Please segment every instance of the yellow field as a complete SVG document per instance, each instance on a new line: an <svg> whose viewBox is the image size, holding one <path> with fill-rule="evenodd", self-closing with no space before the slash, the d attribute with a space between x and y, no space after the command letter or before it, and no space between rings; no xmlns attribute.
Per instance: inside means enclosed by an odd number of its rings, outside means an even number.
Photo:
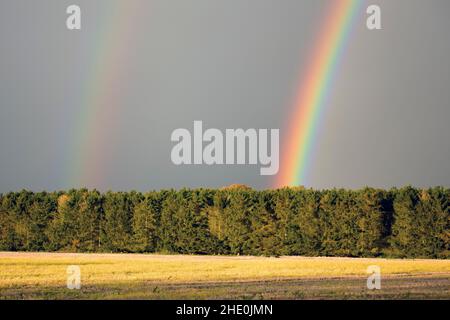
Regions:
<svg viewBox="0 0 450 320"><path fill-rule="evenodd" d="M450 299L450 260L401 260L387 259L282 257L278 258L252 257L202 256L113 254L24 253L23 253L0 253L0 298L158 298L308 298L373 297L426 298L433 297ZM371 265L378 265L381 269L383 286L381 290L370 291L366 289L367 267ZM67 270L68 265L79 265L81 272L81 290L70 290L66 288ZM388 289L391 284L395 284L395 288Z"/></svg>

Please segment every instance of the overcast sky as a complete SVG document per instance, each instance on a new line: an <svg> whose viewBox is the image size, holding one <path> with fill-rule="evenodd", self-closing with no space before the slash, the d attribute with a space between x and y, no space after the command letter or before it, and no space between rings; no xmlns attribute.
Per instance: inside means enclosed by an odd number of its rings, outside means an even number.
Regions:
<svg viewBox="0 0 450 320"><path fill-rule="evenodd" d="M79 0L0 0L0 192L27 189L36 190L53 190L84 186L104 190L142 190L188 187L218 187L235 183L243 183L259 189L271 187L274 177L259 176L259 166L175 166L170 159L172 131L177 128L192 128L194 120L202 120L205 128L280 128L281 145L288 138L285 126L295 93L307 67L306 62L331 0L217 0L99 0L95 1ZM365 3L381 5L382 13L382 30L370 31L365 27L365 12L360 17L341 62L314 148L313 164L309 167L307 186L316 188L373 186L377 187L450 185L450 23L450 0L375 0ZM82 30L67 31L65 7L77 3L82 8ZM83 109L93 111L94 131L83 124ZM79 149L73 146L81 131L87 135Z"/></svg>

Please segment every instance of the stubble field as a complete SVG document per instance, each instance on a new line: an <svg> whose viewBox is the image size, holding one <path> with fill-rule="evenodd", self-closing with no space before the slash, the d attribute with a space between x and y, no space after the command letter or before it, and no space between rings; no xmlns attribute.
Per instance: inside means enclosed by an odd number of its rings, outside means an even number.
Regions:
<svg viewBox="0 0 450 320"><path fill-rule="evenodd" d="M254 257L163 255L121 254L22 253L21 253L2 252L0 256L0 299L450 299L450 260L418 260L308 257L282 257L278 258ZM381 290L371 290L367 289L367 267L374 265L379 266L381 271ZM72 264L80 267L81 289L67 289L67 269Z"/></svg>

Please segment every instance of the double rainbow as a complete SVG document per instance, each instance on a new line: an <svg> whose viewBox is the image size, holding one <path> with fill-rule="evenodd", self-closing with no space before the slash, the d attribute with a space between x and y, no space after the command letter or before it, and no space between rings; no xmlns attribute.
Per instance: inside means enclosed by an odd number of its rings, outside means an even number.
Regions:
<svg viewBox="0 0 450 320"><path fill-rule="evenodd" d="M307 172L312 158L312 148L315 143L322 114L327 104L327 99L337 72L344 51L348 42L355 20L364 0L331 0L332 5L317 39L318 39L310 58L309 67L298 91L292 112L290 112L287 136L291 140L283 147L280 171L276 178L275 187L294 186L305 184Z"/></svg>
<svg viewBox="0 0 450 320"><path fill-rule="evenodd" d="M130 39L134 31L133 24L140 7L135 3L131 4L121 0L114 0L110 5L98 35L93 36L95 51L87 80L84 95L78 111L72 140L69 146L70 154L68 183L73 187L79 186L96 187L102 184L107 157L111 155L108 146L112 139L111 134L119 116L121 82L126 80L126 70L120 68L126 65L127 52L131 49L125 44L114 39ZM297 98L289 117L287 136L291 139L283 149L280 170L275 182L275 187L304 185L312 154L312 148L315 142L322 114L327 104L328 96L357 14L364 0L329 0L331 7L312 53L308 69L297 94Z"/></svg>

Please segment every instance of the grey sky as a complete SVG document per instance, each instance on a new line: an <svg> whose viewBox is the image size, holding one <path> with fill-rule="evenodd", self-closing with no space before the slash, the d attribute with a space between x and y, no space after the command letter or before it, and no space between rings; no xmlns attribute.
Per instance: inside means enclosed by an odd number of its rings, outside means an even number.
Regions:
<svg viewBox="0 0 450 320"><path fill-rule="evenodd" d="M218 187L234 183L243 183L258 188L270 187L274 177L259 176L259 166L174 166L170 160L170 133L177 128L192 128L193 120L202 120L205 126L224 130L228 128L280 128L281 144L288 138L285 126L293 98L306 69L306 61L330 0L233 0L221 1L199 0L127 0L125 5L117 6L118 0L37 0L1 0L0 5L0 192L22 189L51 190L84 186L106 190L143 190L188 187ZM446 0L376 0L365 3L381 5L383 30L370 31L365 28L365 15L361 16L346 50L321 126L307 185L316 188L340 187L357 188L367 185L377 187L450 185L450 43L448 39L450 2ZM75 182L70 178L74 154L73 141L79 126L77 121L96 62L110 59L105 65L119 70L102 70L115 78L111 89L116 120L100 119L98 125L108 137L101 163L102 171L100 180L84 176ZM67 31L65 8L71 4L79 4L82 10L82 31ZM106 36L109 50L119 50L117 54L98 50ZM122 9L117 19L109 20L112 7Z"/></svg>

